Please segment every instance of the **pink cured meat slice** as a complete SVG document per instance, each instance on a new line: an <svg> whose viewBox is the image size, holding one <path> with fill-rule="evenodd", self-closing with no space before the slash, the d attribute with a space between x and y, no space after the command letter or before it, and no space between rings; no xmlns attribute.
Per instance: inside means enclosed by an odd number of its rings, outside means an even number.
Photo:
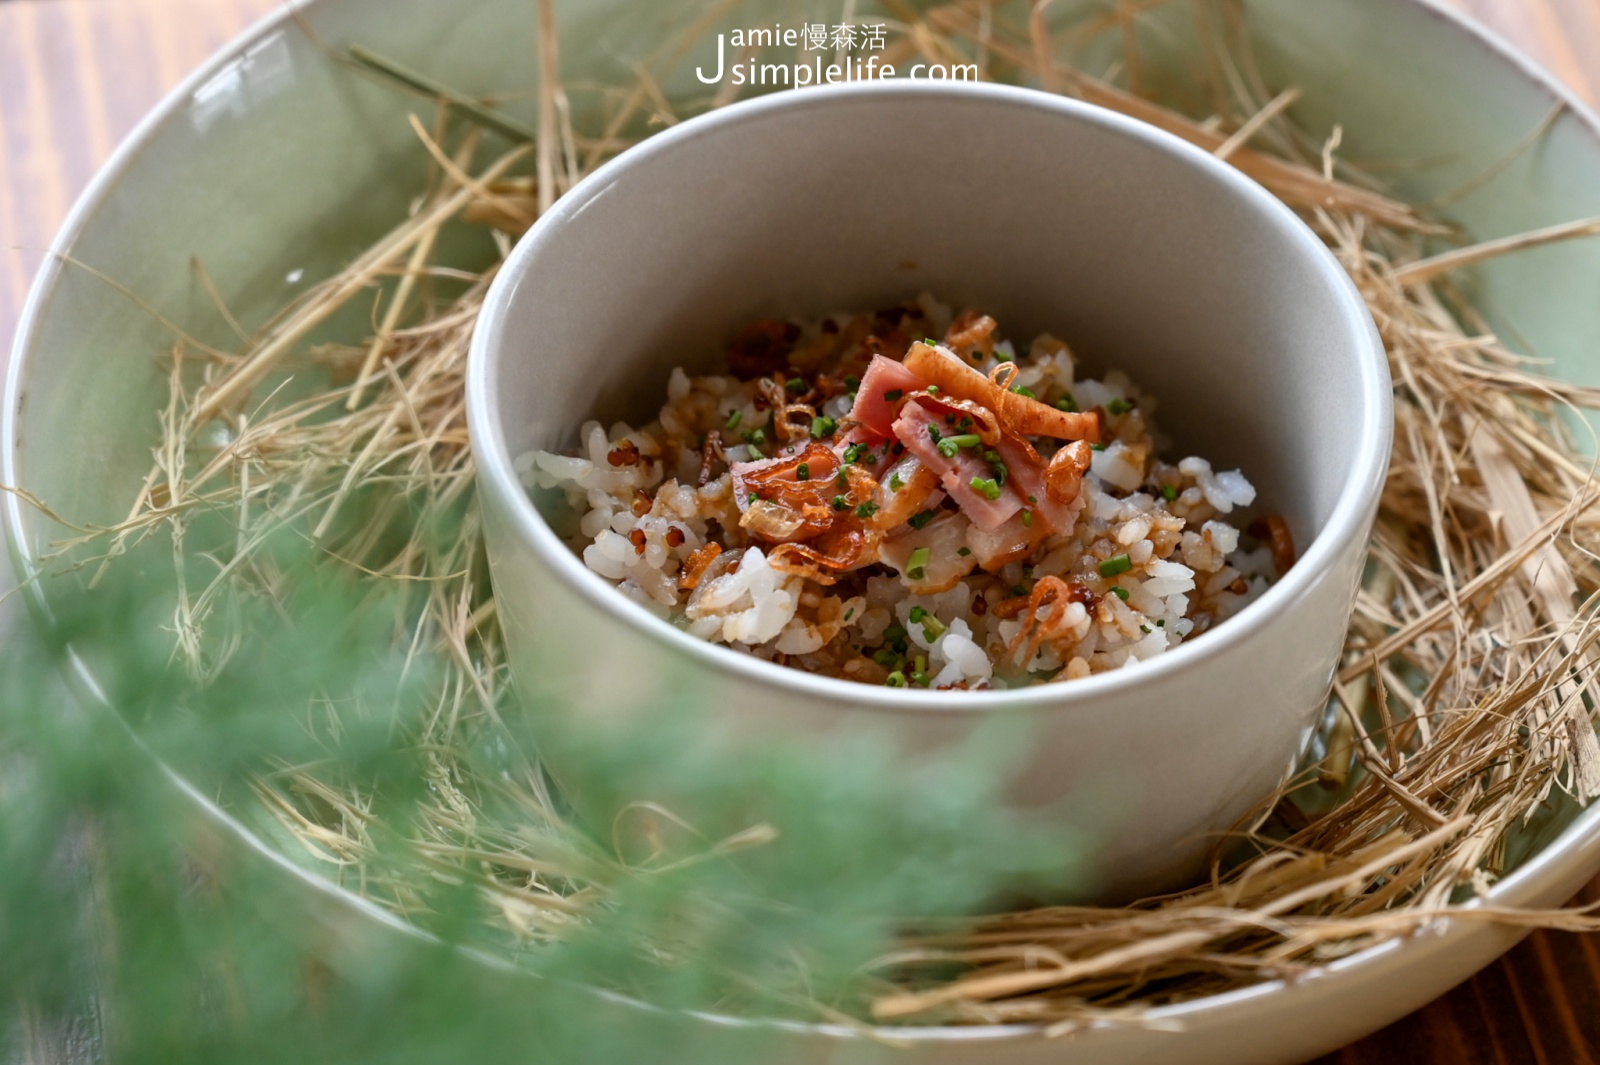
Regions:
<svg viewBox="0 0 1600 1065"><path fill-rule="evenodd" d="M942 433L948 428L943 421L917 403L905 405L893 426L894 433L923 464L939 475L941 485L972 522L982 530L996 529L1023 508L1023 500L1008 484L993 501L970 485L974 479L991 479L994 471L977 450L961 449L952 458L941 455L929 427Z"/></svg>
<svg viewBox="0 0 1600 1065"><path fill-rule="evenodd" d="M900 363L881 355L874 355L861 380L849 417L881 437L889 437L897 413L903 402L903 397L924 387L922 380Z"/></svg>

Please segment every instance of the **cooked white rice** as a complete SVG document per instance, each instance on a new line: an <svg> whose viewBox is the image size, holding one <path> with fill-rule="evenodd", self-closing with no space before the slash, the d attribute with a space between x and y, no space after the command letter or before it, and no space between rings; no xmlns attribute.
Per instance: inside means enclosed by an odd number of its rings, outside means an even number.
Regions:
<svg viewBox="0 0 1600 1065"><path fill-rule="evenodd" d="M784 550L751 532L729 468L764 457L779 443L747 427L777 425L775 399L809 398L819 423L838 422L835 452L850 424L853 394L827 395L838 374L907 336L948 336L952 328L950 311L926 296L887 315L835 315L760 335L787 349L787 367L763 378L673 373L658 417L645 426L586 424L570 454L529 453L517 461L526 485L545 490L546 510L588 567L639 603L700 637L794 668L869 683L951 688L998 688L1104 672L1164 652L1236 613L1266 589L1283 559L1240 533L1240 513L1255 502L1255 490L1239 470L1217 471L1201 456L1162 462L1150 421L1156 403L1121 372L1080 380L1068 346L1046 335L1021 354L990 334L964 357L985 374L1014 359L1017 373L1006 384L1058 409L1102 411L1103 445L1092 453L1071 526L1056 529L1022 557L987 570L974 566L966 546L975 529L943 491L921 527L898 526L850 571L816 570L773 561ZM724 460L705 461L707 438L742 429L747 442L724 447ZM917 545L928 549L921 581L907 577L906 557ZM805 440L777 449L778 456L797 455ZM959 331L975 320L969 313L952 324ZM889 474L878 496L890 503ZM1041 463L1051 442L1037 446Z"/></svg>

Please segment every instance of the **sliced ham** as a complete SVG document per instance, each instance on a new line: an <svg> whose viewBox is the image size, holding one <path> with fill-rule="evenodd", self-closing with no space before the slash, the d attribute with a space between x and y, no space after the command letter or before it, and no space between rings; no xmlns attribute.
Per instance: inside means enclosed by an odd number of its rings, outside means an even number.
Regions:
<svg viewBox="0 0 1600 1065"><path fill-rule="evenodd" d="M921 378L900 363L881 355L875 355L863 375L856 394L856 399L848 417L883 438L891 435L891 427L906 396L925 387Z"/></svg>
<svg viewBox="0 0 1600 1065"><path fill-rule="evenodd" d="M955 429L920 405L913 403L905 406L894 424L895 435L920 462L939 476L941 486L975 525L986 530L996 529L1023 508L1024 502L1008 484L994 501L971 486L974 479L986 480L994 477L992 466L982 458L981 449L962 449L950 458L940 453L930 427L942 435L959 435Z"/></svg>

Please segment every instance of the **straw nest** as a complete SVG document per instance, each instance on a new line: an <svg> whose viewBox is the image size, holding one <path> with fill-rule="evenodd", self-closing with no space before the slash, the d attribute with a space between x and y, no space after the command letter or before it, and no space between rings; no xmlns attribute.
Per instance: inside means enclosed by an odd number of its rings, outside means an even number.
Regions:
<svg viewBox="0 0 1600 1065"><path fill-rule="evenodd" d="M1146 119L1230 161L1296 209L1337 254L1369 304L1390 354L1396 396L1395 452L1335 695L1312 762L1246 825L1209 885L1123 909L1044 908L916 929L868 977L869 1019L896 1022L1037 1022L1063 1029L1291 974L1450 918L1576 929L1600 925L1585 914L1462 907L1500 876L1519 828L1554 801L1585 803L1600 792L1600 748L1595 737L1597 483L1564 411L1600 409L1600 392L1544 378L1493 334L1449 280L1455 268L1524 246L1597 232L1592 221L1432 255L1450 230L1345 168L1335 139L1313 144L1285 120L1296 91L1265 92L1223 4L1210 13L1214 113L1195 120L1066 63L1068 43L1040 0L1028 20L1009 25L976 0L961 0L920 13L899 9L885 59L979 57L985 77L1038 85ZM316 855L339 866L342 880L403 915L424 906L419 881L442 870L477 877L507 930L534 942L577 920L604 920L539 831L558 820L533 770L496 787L525 818L513 825L482 818L451 752L498 724L493 709L506 681L492 596L484 581L462 394L469 334L495 267L467 276L435 259L440 228L465 221L493 231L501 252L567 188L650 126L731 101L731 94L674 104L661 95L657 78L688 49L674 41L629 84L596 89L610 118L590 135L575 132L558 70L552 17L544 3L538 126L527 130L484 101L469 101L360 49L338 57L433 98L431 121L411 120L433 172L409 216L359 258L225 354L186 341L176 349L157 459L124 522L60 546L113 560L138 540L167 529L181 562L187 514L232 510L239 532L232 563L209 586L184 589L175 625L181 652L201 675L200 630L225 623L230 595L274 593L271 563L259 550L284 523L306 528L336 563L411 590L407 637L416 654L442 649L450 665L437 710L416 742L431 755L434 804L414 839L417 869L376 865L367 803L309 767L286 766L256 783L261 802ZM382 291L372 333L357 345L308 347L305 338L343 306ZM309 393L261 395L291 362L324 366L326 385ZM1076 38L1125 26L1109 16L1071 29ZM518 146L489 159L480 145L509 136ZM229 429L223 447L201 445L219 420Z"/></svg>

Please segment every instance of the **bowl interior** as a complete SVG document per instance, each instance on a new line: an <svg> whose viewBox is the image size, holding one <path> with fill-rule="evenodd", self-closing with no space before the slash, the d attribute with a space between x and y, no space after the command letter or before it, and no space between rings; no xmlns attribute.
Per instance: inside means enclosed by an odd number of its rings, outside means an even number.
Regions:
<svg viewBox="0 0 1600 1065"><path fill-rule="evenodd" d="M1178 441L1169 456L1206 455L1219 469L1241 467L1259 489L1258 503L1286 514L1302 549L1323 529L1348 485L1374 486L1387 434L1387 369L1367 310L1340 267L1310 231L1271 197L1208 155L1122 117L1030 90L900 82L768 97L664 133L592 177L535 228L501 273L480 324L475 370L500 432L474 441L481 469L492 477L525 450L571 447L584 419L652 421L674 365L711 373L731 336L755 318L885 308L925 290L943 301L992 314L1019 347L1046 330L1071 344L1087 377L1120 367L1157 399L1156 424Z"/></svg>

